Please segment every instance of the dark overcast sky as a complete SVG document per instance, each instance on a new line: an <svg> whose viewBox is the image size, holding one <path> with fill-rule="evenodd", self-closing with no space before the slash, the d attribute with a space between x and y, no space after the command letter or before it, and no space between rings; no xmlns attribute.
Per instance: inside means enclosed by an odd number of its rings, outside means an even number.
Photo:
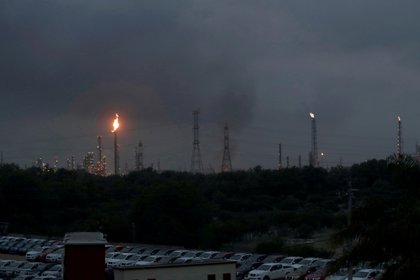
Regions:
<svg viewBox="0 0 420 280"><path fill-rule="evenodd" d="M0 145L5 161L30 166L33 160L40 157L51 163L56 157L64 167L66 158L74 155L79 162L86 152L95 150L97 135L102 135L106 153L112 162L112 136L110 132L114 112L120 113L121 166L134 164L134 148L139 140L143 140L145 165L160 161L162 169L189 170L192 150L192 110L200 108L200 134L202 158L205 168L220 169L223 147L223 125L226 120L230 126L232 161L234 168L246 169L257 165L274 169L277 164L277 145L282 142L284 156L289 155L291 164L297 164L298 154L306 164L310 147L310 121L308 113L312 111L317 115L319 150L326 153L321 165L336 165L341 157L346 165L372 158L384 158L395 151L397 116L401 116L403 122L404 152L413 153L420 136L417 123L420 118L420 1L355 0L350 1L248 0L180 0L174 1L46 0L20 1L0 1L0 126L1 130Z"/></svg>

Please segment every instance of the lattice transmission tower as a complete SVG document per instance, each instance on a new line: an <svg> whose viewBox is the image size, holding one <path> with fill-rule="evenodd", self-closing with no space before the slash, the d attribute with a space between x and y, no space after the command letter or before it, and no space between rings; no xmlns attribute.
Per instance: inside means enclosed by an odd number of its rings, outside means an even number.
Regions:
<svg viewBox="0 0 420 280"><path fill-rule="evenodd" d="M232 167L230 154L229 143L229 133L228 126L229 125L225 124L224 129L224 147L223 158L221 167L221 171L224 172L230 172L232 171Z"/></svg>
<svg viewBox="0 0 420 280"><path fill-rule="evenodd" d="M139 141L138 145L135 149L135 169L136 171L140 171L143 170L144 167L143 162L143 146L142 141Z"/></svg>
<svg viewBox="0 0 420 280"><path fill-rule="evenodd" d="M200 111L197 110L193 111L193 117L194 121L193 132L194 137L193 142L193 148L191 162L191 167L190 171L193 173L202 173L203 171L203 167L200 150L199 131L199 125L198 120L199 112Z"/></svg>

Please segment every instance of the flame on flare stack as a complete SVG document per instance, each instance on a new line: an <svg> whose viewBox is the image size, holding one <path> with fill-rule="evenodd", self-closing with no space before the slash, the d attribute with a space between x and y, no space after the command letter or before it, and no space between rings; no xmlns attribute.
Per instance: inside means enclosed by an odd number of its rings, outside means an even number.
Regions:
<svg viewBox="0 0 420 280"><path fill-rule="evenodd" d="M117 112L115 115L115 118L113 122L113 130L110 132L114 132L112 133L116 132L117 128L118 130L119 124L119 116Z"/></svg>
<svg viewBox="0 0 420 280"><path fill-rule="evenodd" d="M311 112L312 113L309 113L310 116L313 120L315 118L315 114Z"/></svg>

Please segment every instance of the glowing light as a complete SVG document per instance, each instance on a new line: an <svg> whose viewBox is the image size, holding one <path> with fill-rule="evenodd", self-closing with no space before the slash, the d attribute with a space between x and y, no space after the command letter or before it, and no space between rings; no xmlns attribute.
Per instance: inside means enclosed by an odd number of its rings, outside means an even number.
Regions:
<svg viewBox="0 0 420 280"><path fill-rule="evenodd" d="M322 151L321 154L321 156L324 156L325 155Z"/></svg>
<svg viewBox="0 0 420 280"><path fill-rule="evenodd" d="M311 112L310 114L309 114L312 119L313 119L315 118L315 114Z"/></svg>
<svg viewBox="0 0 420 280"><path fill-rule="evenodd" d="M398 120L400 123L401 119L400 116L398 116Z"/></svg>
<svg viewBox="0 0 420 280"><path fill-rule="evenodd" d="M119 127L119 116L117 112L115 115L115 118L113 122L113 130L110 132L116 132L116 131Z"/></svg>

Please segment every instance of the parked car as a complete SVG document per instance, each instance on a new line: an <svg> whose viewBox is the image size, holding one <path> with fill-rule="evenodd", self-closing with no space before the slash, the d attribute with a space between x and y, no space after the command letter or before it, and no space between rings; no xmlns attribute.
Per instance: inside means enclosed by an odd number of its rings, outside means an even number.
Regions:
<svg viewBox="0 0 420 280"><path fill-rule="evenodd" d="M326 277L327 276L326 271L326 267L319 267L317 270L305 276L304 280L324 280Z"/></svg>
<svg viewBox="0 0 420 280"><path fill-rule="evenodd" d="M203 252L202 254L195 258L195 259L200 260L204 260L202 261L213 259L221 252L217 251L205 251L207 252Z"/></svg>
<svg viewBox="0 0 420 280"><path fill-rule="evenodd" d="M141 266L148 265L159 262L162 257L162 256L153 255L145 258L144 260L136 262L135 266Z"/></svg>
<svg viewBox="0 0 420 280"><path fill-rule="evenodd" d="M21 261L12 261L6 266L2 267L1 271L0 269L0 274L3 276L9 277L13 277L17 275L17 272L21 266L22 266L27 262Z"/></svg>
<svg viewBox="0 0 420 280"><path fill-rule="evenodd" d="M61 249L55 250L56 251L50 253L46 255L45 260L46 262L53 263L61 263L62 260L64 255L64 248L59 248Z"/></svg>
<svg viewBox="0 0 420 280"><path fill-rule="evenodd" d="M62 271L62 265L60 264L56 264L47 270L43 272L42 272L41 276L46 276L61 277Z"/></svg>
<svg viewBox="0 0 420 280"><path fill-rule="evenodd" d="M61 249L63 247L61 246L51 246L51 247L35 256L35 261L42 262L46 262L46 256L51 253L53 253Z"/></svg>
<svg viewBox="0 0 420 280"><path fill-rule="evenodd" d="M106 263L107 267L115 267L119 266L121 262L125 260L135 254L129 253L120 253L115 257L108 259Z"/></svg>
<svg viewBox="0 0 420 280"><path fill-rule="evenodd" d="M237 280L241 280L245 278L251 270L255 270L256 269L261 265L264 263L262 262L243 262L236 270L236 278Z"/></svg>
<svg viewBox="0 0 420 280"><path fill-rule="evenodd" d="M301 260L298 264L301 265L309 267L313 265L315 265L313 264L319 260L323 260L321 258L317 258L309 257L310 258L305 258Z"/></svg>
<svg viewBox="0 0 420 280"><path fill-rule="evenodd" d="M181 263L190 262L197 258L198 257L204 252L202 251L197 251L193 250L195 251L190 251L186 252L183 256L180 257L175 260L174 259L174 263Z"/></svg>
<svg viewBox="0 0 420 280"><path fill-rule="evenodd" d="M285 257L284 255L271 255L267 256L264 260L264 262L268 263L272 263L274 262L278 263L282 261Z"/></svg>
<svg viewBox="0 0 420 280"><path fill-rule="evenodd" d="M264 263L256 269L249 272L248 275L245 279L250 280L264 280L281 279L285 278L288 274L294 271L294 268L290 265L278 263Z"/></svg>
<svg viewBox="0 0 420 280"><path fill-rule="evenodd" d="M288 257L287 257L281 260L280 263L285 264L294 265L292 264L297 264L304 259L302 258L304 257L290 256Z"/></svg>
<svg viewBox="0 0 420 280"><path fill-rule="evenodd" d="M352 279L355 280L374 280L378 278L382 273L382 271L381 270L373 269L360 269L362 270L358 270L353 276ZM347 280L348 278L346 277L345 279Z"/></svg>
<svg viewBox="0 0 420 280"><path fill-rule="evenodd" d="M241 262L245 261L251 257L253 255L249 253L237 253L233 255L226 260L232 261Z"/></svg>
<svg viewBox="0 0 420 280"><path fill-rule="evenodd" d="M312 265L301 265L300 263L292 266L296 269L293 272L286 276L286 280L303 280L305 276L314 272L317 270L317 267Z"/></svg>
<svg viewBox="0 0 420 280"><path fill-rule="evenodd" d="M326 277L325 279L328 280L344 280L348 277L348 273L349 273L347 268L341 268L335 273ZM352 275L354 275L357 271L359 269L353 269L353 271Z"/></svg>
<svg viewBox="0 0 420 280"><path fill-rule="evenodd" d="M127 257L126 259L122 260L118 263L118 267L124 267L135 266L136 262L140 261L146 258L148 256L146 256L135 254L132 255Z"/></svg>
<svg viewBox="0 0 420 280"><path fill-rule="evenodd" d="M38 246L40 247L35 247L30 250L26 252L25 256L27 261L35 261L37 256L41 254L46 252L47 251L52 247L48 246L42 246L44 247Z"/></svg>
<svg viewBox="0 0 420 280"><path fill-rule="evenodd" d="M214 259L227 259L234 255L234 252L219 252L215 257L214 255Z"/></svg>

